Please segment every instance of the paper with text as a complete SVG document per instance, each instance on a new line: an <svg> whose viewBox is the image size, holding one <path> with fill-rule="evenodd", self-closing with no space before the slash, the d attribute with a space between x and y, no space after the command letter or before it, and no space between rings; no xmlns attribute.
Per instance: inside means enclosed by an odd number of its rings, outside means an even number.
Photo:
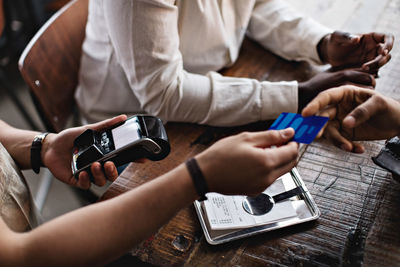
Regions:
<svg viewBox="0 0 400 267"><path fill-rule="evenodd" d="M237 229L249 227L276 222L280 220L296 216L297 214L290 200L279 202L281 203L276 203L270 212L264 215L256 216L249 214L243 209L242 203L245 196L228 196L216 193L208 193L207 196L208 200L204 201L203 203L205 210L211 229L216 230L233 229ZM285 188L285 179L289 179L292 180L290 173L288 173L278 179L269 187L263 192L271 196L273 196L292 188Z"/></svg>

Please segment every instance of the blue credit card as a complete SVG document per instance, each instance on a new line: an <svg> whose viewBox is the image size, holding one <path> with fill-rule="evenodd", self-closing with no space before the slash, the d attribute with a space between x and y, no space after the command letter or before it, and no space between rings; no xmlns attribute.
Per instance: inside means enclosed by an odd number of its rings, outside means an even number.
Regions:
<svg viewBox="0 0 400 267"><path fill-rule="evenodd" d="M280 114L280 115L274 122L269 129L272 130L279 130L291 127L295 130L295 135L292 140L296 142L301 143L310 144L314 140L318 133L327 122L329 118L320 116L314 116L304 117L299 114L293 113L287 113L285 112Z"/></svg>

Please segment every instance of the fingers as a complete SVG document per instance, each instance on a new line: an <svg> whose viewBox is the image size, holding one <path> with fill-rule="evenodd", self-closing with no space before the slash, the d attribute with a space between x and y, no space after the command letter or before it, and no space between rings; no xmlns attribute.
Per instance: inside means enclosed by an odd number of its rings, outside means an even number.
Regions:
<svg viewBox="0 0 400 267"><path fill-rule="evenodd" d="M361 154L365 152L365 149L363 145L358 143L353 142L353 148L352 152L355 153Z"/></svg>
<svg viewBox="0 0 400 267"><path fill-rule="evenodd" d="M101 186L105 185L106 181L106 178L101 165L99 162L94 162L91 166L91 171L94 181L93 181L97 186Z"/></svg>
<svg viewBox="0 0 400 267"><path fill-rule="evenodd" d="M383 53L384 52L386 54L390 52L392 50L394 42L394 35L390 34L385 34L384 41Z"/></svg>
<svg viewBox="0 0 400 267"><path fill-rule="evenodd" d="M264 189L271 184L278 178L292 169L296 165L296 161L298 154L298 144L294 142L287 143L289 144L278 147L263 149L258 149L257 151L259 159L264 159L264 165L263 163L264 170L264 174L268 175L262 175L263 182L260 185L260 191L264 190Z"/></svg>
<svg viewBox="0 0 400 267"><path fill-rule="evenodd" d="M339 131L339 122L335 121L334 122L330 122L325 131L325 137L330 141L337 147L349 152L353 150L353 146L352 142L343 136L342 135Z"/></svg>
<svg viewBox="0 0 400 267"><path fill-rule="evenodd" d="M266 131L251 133L242 133L243 138L247 139L256 146L259 147L269 147L273 145L279 145L286 144L294 135L295 134L293 129L291 128L286 128L288 129L278 130L279 131L275 130Z"/></svg>
<svg viewBox="0 0 400 267"><path fill-rule="evenodd" d="M125 115L120 115L103 121L102 121L89 125L85 126L88 128L95 130L99 130L111 127L112 126L114 126L119 123L124 122L127 118L127 116Z"/></svg>
<svg viewBox="0 0 400 267"><path fill-rule="evenodd" d="M71 185L74 185L82 189L89 189L91 184L89 176L87 172L81 172L80 174L79 172L79 177L77 181L74 176L73 178L72 176L71 181L74 180L73 184Z"/></svg>
<svg viewBox="0 0 400 267"><path fill-rule="evenodd" d="M277 169L290 163L296 161L298 154L298 144L294 142L291 142L286 145L285 145L278 147L273 148L269 148L261 152L267 154L266 161L266 166L270 169Z"/></svg>
<svg viewBox="0 0 400 267"><path fill-rule="evenodd" d="M107 179L113 182L118 176L117 169L112 161L107 161L103 166L98 162L93 163L91 167L91 171L93 178L93 183L98 186L104 186ZM78 187L84 189L89 189L91 184L90 177L86 171L82 171L79 175L79 180L75 179L75 177L71 177L70 184Z"/></svg>
<svg viewBox="0 0 400 267"><path fill-rule="evenodd" d="M113 182L118 177L118 173L117 169L112 161L107 161L104 165L104 171L106 176L109 181Z"/></svg>
<svg viewBox="0 0 400 267"><path fill-rule="evenodd" d="M378 43L376 52L377 56L373 59L367 62L362 65L362 69L371 73L376 72L381 67L391 60L391 56L389 53L391 50L393 46L394 42L394 37L392 34L372 33L372 38L375 43Z"/></svg>
<svg viewBox="0 0 400 267"><path fill-rule="evenodd" d="M372 36L375 41L375 42L383 44L382 48L379 51L378 49L378 53L383 54L390 52L393 46L394 42L394 36L391 34L376 33L372 33ZM386 53L385 51L386 49Z"/></svg>
<svg viewBox="0 0 400 267"><path fill-rule="evenodd" d="M344 70L346 71L342 71L341 82L349 82L361 85L365 85L375 87L376 85L376 81L374 77L369 73L364 72L355 70Z"/></svg>
<svg viewBox="0 0 400 267"><path fill-rule="evenodd" d="M338 88L333 88L322 92L317 95L302 111L302 116L306 116L305 117L313 115L324 109L329 105L335 105L341 102L345 94L345 90L343 86ZM345 86L350 88L353 86Z"/></svg>
<svg viewBox="0 0 400 267"><path fill-rule="evenodd" d="M353 128L365 122L371 118L371 116L375 115L382 107L381 103L380 105L379 97L375 96L377 97L372 97L370 98L366 101L358 106L345 117L343 121L343 126L347 128Z"/></svg>
<svg viewBox="0 0 400 267"><path fill-rule="evenodd" d="M336 121L329 123L325 131L325 137L330 141L337 147L348 152L359 153L364 153L365 150L363 145L353 142L342 135L339 130L339 125L340 123Z"/></svg>
<svg viewBox="0 0 400 267"><path fill-rule="evenodd" d="M376 73L379 69L381 67L391 60L391 54L387 54L385 55L379 54L376 58L363 64L361 68L363 68L361 69L370 73Z"/></svg>
<svg viewBox="0 0 400 267"><path fill-rule="evenodd" d="M290 162L275 169L271 172L269 178L268 182L268 186L273 183L276 179L280 177L291 170L293 168L296 166L296 161L294 160Z"/></svg>
<svg viewBox="0 0 400 267"><path fill-rule="evenodd" d="M334 119L336 116L338 112L338 111L337 107L333 106L329 106L316 114L319 116L328 117L330 119Z"/></svg>

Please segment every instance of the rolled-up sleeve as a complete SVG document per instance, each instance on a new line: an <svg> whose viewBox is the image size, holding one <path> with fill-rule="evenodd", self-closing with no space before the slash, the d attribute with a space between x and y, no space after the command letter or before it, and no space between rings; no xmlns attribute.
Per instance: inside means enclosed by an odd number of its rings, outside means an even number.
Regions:
<svg viewBox="0 0 400 267"><path fill-rule="evenodd" d="M116 0L104 2L106 22L111 42L114 48L118 62L122 67L133 92L138 99L144 111L168 121L175 121L190 122L220 126L228 126L239 125L260 120L276 118L280 112L297 112L297 82L282 82L278 83L262 82L253 79L225 77L215 72L210 72L204 75L189 73L183 69L182 55L179 50L178 10L172 1L140 0Z"/></svg>
<svg viewBox="0 0 400 267"><path fill-rule="evenodd" d="M265 47L281 57L290 60L304 60L316 63L321 63L317 50L317 44L324 36L332 32L332 30L322 25L309 17L303 16L283 1L279 0L258 0L255 5L249 25L248 30L248 36L257 41Z"/></svg>

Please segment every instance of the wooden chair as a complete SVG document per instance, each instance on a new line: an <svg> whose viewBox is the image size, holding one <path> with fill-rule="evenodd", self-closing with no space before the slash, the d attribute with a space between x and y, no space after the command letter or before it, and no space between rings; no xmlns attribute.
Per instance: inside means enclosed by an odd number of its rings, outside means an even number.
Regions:
<svg viewBox="0 0 400 267"><path fill-rule="evenodd" d="M52 16L42 27L33 38L22 53L19 62L19 68L23 78L30 88L35 103L44 124L49 131L58 132L64 129L75 107L74 94L78 81L78 75L83 42L85 35L85 26L87 21L88 11L88 0L74 0L69 3Z"/></svg>
<svg viewBox="0 0 400 267"><path fill-rule="evenodd" d="M69 1L70 0L54 0L50 2L45 6L45 10L53 13L57 11L66 5Z"/></svg>
<svg viewBox="0 0 400 267"><path fill-rule="evenodd" d="M4 29L5 20L4 16L3 1L4 0L0 0L0 37Z"/></svg>
<svg viewBox="0 0 400 267"><path fill-rule="evenodd" d="M48 20L36 34L29 43L21 55L19 62L19 68L23 78L31 90L31 94L42 120L48 131L53 132L58 132L64 129L72 114L76 106L74 98L74 94L78 81L78 75L83 42L85 35L85 31L88 14L88 0L73 0L63 7ZM46 175L41 180L35 201L37 206L41 210L43 206L52 180L51 175ZM93 202L98 198L90 192L78 191L78 194L85 199Z"/></svg>

